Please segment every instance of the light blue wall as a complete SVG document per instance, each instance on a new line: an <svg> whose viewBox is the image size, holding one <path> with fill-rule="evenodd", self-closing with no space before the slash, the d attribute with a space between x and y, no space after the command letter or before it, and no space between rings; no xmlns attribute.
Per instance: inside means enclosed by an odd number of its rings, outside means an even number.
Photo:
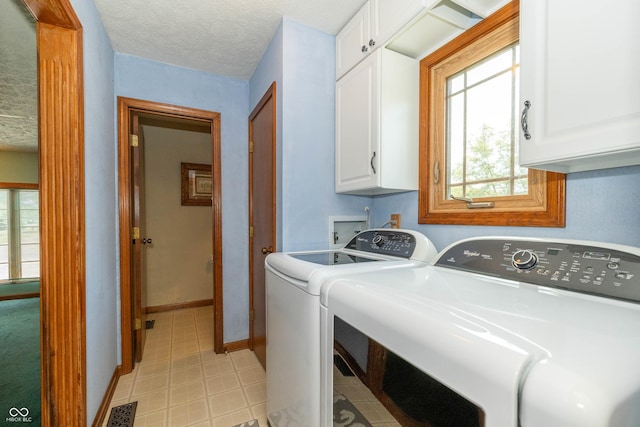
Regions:
<svg viewBox="0 0 640 427"><path fill-rule="evenodd" d="M285 18L252 78L252 106L258 102L267 83L276 80L278 85L278 152L279 231L280 240L278 249L284 251L327 248L329 231L328 219L329 215L345 215L364 214L364 207L370 203L370 198L337 195L334 188L335 88L335 37Z"/></svg>
<svg viewBox="0 0 640 427"><path fill-rule="evenodd" d="M224 342L231 342L248 338L248 216L247 121L249 113L249 85L247 81L242 81L117 53L115 57L115 94L120 96L212 111L221 113L222 209L224 336Z"/></svg>
<svg viewBox="0 0 640 427"><path fill-rule="evenodd" d="M640 246L640 166L635 166L569 174L566 180L566 228L525 227L490 227L439 225L417 225L417 192L375 197L373 201L372 224L380 225L388 221L391 213L402 213L402 227L420 231L429 237L439 250L456 241L467 237L493 235L564 238L608 242L636 246Z"/></svg>
<svg viewBox="0 0 640 427"><path fill-rule="evenodd" d="M114 53L93 2L73 0L72 4L83 27L84 96L85 160L86 270L86 312L87 426L92 423L120 359L119 334L118 258L117 227L116 160L114 98Z"/></svg>

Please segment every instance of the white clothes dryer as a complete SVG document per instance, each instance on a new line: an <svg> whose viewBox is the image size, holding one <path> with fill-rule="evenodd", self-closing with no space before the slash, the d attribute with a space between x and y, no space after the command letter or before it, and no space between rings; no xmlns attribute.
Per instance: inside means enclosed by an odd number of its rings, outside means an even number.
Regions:
<svg viewBox="0 0 640 427"><path fill-rule="evenodd" d="M267 334L266 357L267 409L268 419L272 427L301 426L320 427L320 289L325 280L331 277L348 275L366 271L383 271L415 268L424 266L438 255L431 241L421 233L410 230L392 229L369 229L357 235L342 249L269 254L265 261L266 279L266 312Z"/></svg>
<svg viewBox="0 0 640 427"><path fill-rule="evenodd" d="M328 280L322 288L322 426L331 426L338 393L351 400L360 400L339 387L346 381L334 365L335 351L352 348L354 343L343 343L336 332L336 326L351 328L367 346L364 366L357 366L351 350L343 357L362 385L389 416L399 425L449 427L632 427L640 424L640 248L612 244L565 240L520 239L509 237L465 239L446 248L433 264L422 268L357 274ZM350 416L359 412L355 401Z"/></svg>

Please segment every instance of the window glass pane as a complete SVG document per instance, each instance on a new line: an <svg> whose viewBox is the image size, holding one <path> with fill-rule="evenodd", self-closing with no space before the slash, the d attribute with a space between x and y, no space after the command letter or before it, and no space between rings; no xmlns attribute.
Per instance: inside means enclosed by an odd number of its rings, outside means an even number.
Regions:
<svg viewBox="0 0 640 427"><path fill-rule="evenodd" d="M23 262L22 265L22 278L39 278L40 276L40 265L39 261L35 261L37 262Z"/></svg>
<svg viewBox="0 0 640 427"><path fill-rule="evenodd" d="M9 278L8 257L8 208L7 210L8 202L8 190L0 189L0 280L5 280Z"/></svg>
<svg viewBox="0 0 640 427"><path fill-rule="evenodd" d="M38 191L23 190L19 192L20 220L20 250L21 278L26 278L39 277L39 208Z"/></svg>
<svg viewBox="0 0 640 427"><path fill-rule="evenodd" d="M468 157L467 168L467 179L472 181L509 176L511 165L511 116L512 102L511 79L509 75L501 75L473 88L468 91L467 124L467 144L466 153Z"/></svg>
<svg viewBox="0 0 640 427"><path fill-rule="evenodd" d="M464 80L465 76L464 73L460 73L460 74L456 76L452 76L448 81L449 86L448 91L448 93L453 94L460 91L464 89L465 85L464 84Z"/></svg>
<svg viewBox="0 0 640 427"><path fill-rule="evenodd" d="M492 76L505 71L512 67L512 50L510 47L509 49L493 56L469 68L467 72L467 85L471 86L482 80L486 79Z"/></svg>
<svg viewBox="0 0 640 427"><path fill-rule="evenodd" d="M448 128L450 145L448 143L448 169L451 171L448 184L453 185L457 183L462 183L464 179L463 173L464 161L464 139L465 133L464 118L465 98L464 93L461 93L450 98L449 97Z"/></svg>

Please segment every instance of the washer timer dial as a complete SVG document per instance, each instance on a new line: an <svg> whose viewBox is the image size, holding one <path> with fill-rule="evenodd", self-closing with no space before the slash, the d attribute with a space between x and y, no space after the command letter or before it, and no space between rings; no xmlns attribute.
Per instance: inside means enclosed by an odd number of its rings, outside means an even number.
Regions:
<svg viewBox="0 0 640 427"><path fill-rule="evenodd" d="M522 270L529 270L533 268L537 265L538 259L537 255L533 252L529 250L519 250L512 255L512 263L515 268Z"/></svg>

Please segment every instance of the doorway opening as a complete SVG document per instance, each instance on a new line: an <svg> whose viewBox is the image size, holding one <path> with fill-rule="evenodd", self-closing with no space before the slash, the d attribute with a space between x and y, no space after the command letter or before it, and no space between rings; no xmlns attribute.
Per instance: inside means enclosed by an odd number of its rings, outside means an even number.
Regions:
<svg viewBox="0 0 640 427"><path fill-rule="evenodd" d="M136 261L136 245L140 246L144 238L148 243L148 237L135 234L139 231L134 229L134 215L136 208L136 196L133 191L134 177L133 167L135 158L131 135L134 128L141 120L145 123L153 125L172 123L176 126L194 126L198 128L207 127L210 132L211 156L211 217L212 245L210 259L213 280L214 342L214 351L221 354L224 350L223 330L222 269L222 239L221 168L220 113L128 98L118 97L118 104L119 217L120 231L120 271L122 358L121 374L125 374L132 371L136 358L136 345L141 346L140 334L134 332L143 328L141 316L137 316L136 310L142 310L135 285L136 279L132 278ZM179 192L176 196L180 200Z"/></svg>

